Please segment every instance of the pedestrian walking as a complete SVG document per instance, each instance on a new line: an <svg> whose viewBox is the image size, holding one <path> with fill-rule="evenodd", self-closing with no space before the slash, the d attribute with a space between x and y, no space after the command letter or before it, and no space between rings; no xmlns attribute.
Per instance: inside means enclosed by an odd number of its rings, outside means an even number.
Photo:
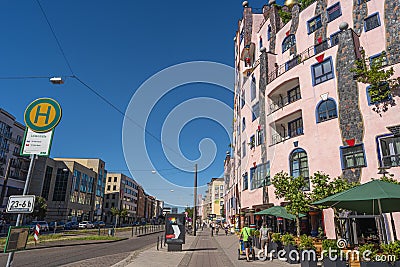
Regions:
<svg viewBox="0 0 400 267"><path fill-rule="evenodd" d="M246 257L246 261L248 262L250 261L249 257L250 251L251 241L252 243L251 236L251 230L246 222L245 227L243 227L240 233L240 238L242 238L244 244Z"/></svg>
<svg viewBox="0 0 400 267"><path fill-rule="evenodd" d="M263 222L262 226L260 229L260 237L261 251L263 251L264 255L267 255L268 247L268 246L270 242L272 229L268 227L267 226L266 222Z"/></svg>

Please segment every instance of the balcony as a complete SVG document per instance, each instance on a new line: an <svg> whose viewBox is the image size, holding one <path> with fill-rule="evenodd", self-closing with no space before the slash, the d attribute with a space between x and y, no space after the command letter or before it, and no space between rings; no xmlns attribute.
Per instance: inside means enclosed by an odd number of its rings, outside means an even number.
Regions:
<svg viewBox="0 0 400 267"><path fill-rule="evenodd" d="M271 133L271 146L278 144L287 140L304 134L303 127L302 115L301 110L298 111L283 118L277 121L271 125L272 132Z"/></svg>
<svg viewBox="0 0 400 267"><path fill-rule="evenodd" d="M284 107L301 99L301 95L299 83L299 79L295 78L286 82L279 86L268 95L269 103L269 114L270 114Z"/></svg>
<svg viewBox="0 0 400 267"><path fill-rule="evenodd" d="M336 44L332 45L331 46L332 43L329 37L328 39L321 41L319 44L311 46L304 51L299 54L294 56L288 61L280 65L276 64L275 65L275 69L269 73L267 78L267 82L270 83L283 74L301 63L310 58L330 48Z"/></svg>

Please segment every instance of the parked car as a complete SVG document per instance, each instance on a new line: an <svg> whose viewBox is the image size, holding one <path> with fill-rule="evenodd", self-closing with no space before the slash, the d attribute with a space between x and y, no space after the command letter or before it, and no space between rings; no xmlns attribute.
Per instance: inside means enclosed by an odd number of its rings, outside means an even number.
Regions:
<svg viewBox="0 0 400 267"><path fill-rule="evenodd" d="M41 225L40 226L40 231L43 232L49 231L49 226L47 222L45 221L32 221L29 226L30 226L30 230L33 232L34 231L37 224Z"/></svg>
<svg viewBox="0 0 400 267"><path fill-rule="evenodd" d="M94 228L94 226L92 222L88 221L83 221L79 223L79 228L82 229L87 229Z"/></svg>
<svg viewBox="0 0 400 267"><path fill-rule="evenodd" d="M104 222L102 221L95 221L93 224L95 228L104 228L106 226Z"/></svg>
<svg viewBox="0 0 400 267"><path fill-rule="evenodd" d="M50 222L49 224L49 228L51 231L55 231L54 230L55 226L57 228L55 229L56 231L59 230L64 230L65 228L65 223L63 222Z"/></svg>

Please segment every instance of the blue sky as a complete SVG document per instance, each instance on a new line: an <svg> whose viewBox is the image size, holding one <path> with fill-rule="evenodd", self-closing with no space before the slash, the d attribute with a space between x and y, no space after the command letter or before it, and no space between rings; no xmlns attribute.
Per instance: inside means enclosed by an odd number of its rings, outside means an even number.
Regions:
<svg viewBox="0 0 400 267"><path fill-rule="evenodd" d="M242 10L241 1L153 1L149 2L129 1L56 1L42 0L41 3L56 33L75 74L124 112L136 89L147 79L164 68L183 62L199 60L213 61L233 66L233 39ZM74 79L67 78L65 84L60 86L51 85L46 79L26 79L8 80L3 77L26 76L67 76L71 74L66 64L36 1L25 0L21 1L2 1L0 11L0 24L3 39L0 43L0 80L1 94L0 107L11 113L22 123L25 107L37 97L51 97L59 101L63 109L63 117L55 132L51 157L99 157L106 161L107 170L128 173L122 149L122 130L123 116ZM223 161L230 141L220 125L205 119L188 123L182 131L179 140L182 151L186 157L193 160L199 156L198 143L203 138L211 138L217 146L217 156L215 162L207 169L199 174L199 184L204 184L213 177L220 176L223 170ZM161 125L166 116L179 102L189 98L204 96L217 99L231 106L233 102L231 93L216 86L201 84L193 84L176 89L157 103L146 129L156 136L160 136ZM159 169L171 168L156 141L148 143L149 153ZM166 177L173 182L177 175L189 182L194 174L173 170L165 170ZM251 6L260 7L267 1L249 1ZM143 178L151 174L144 169ZM144 188L151 193L152 188Z"/></svg>

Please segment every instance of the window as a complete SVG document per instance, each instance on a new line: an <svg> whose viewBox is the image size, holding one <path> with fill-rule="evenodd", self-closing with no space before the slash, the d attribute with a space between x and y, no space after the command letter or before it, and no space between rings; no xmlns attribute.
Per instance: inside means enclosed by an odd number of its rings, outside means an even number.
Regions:
<svg viewBox="0 0 400 267"><path fill-rule="evenodd" d="M251 101L253 101L256 97L256 80L254 76L252 76L250 87L251 87Z"/></svg>
<svg viewBox="0 0 400 267"><path fill-rule="evenodd" d="M108 192L109 191L111 190L111 186L109 184L107 187Z"/></svg>
<svg viewBox="0 0 400 267"><path fill-rule="evenodd" d="M290 171L290 175L293 177L298 177L300 176L304 178L306 182L306 186L305 186L304 190L309 190L310 188L309 176L309 172L307 154L303 149L299 148L291 152L289 159Z"/></svg>
<svg viewBox="0 0 400 267"><path fill-rule="evenodd" d="M341 10L340 4L339 2L335 4L328 8L327 9L328 22L330 22L339 17L342 15Z"/></svg>
<svg viewBox="0 0 400 267"><path fill-rule="evenodd" d="M339 35L340 31L338 32L337 32L333 34L330 36L331 46L332 47L338 44L339 42Z"/></svg>
<svg viewBox="0 0 400 267"><path fill-rule="evenodd" d="M289 49L296 44L296 39L294 34L291 34L289 35L283 40L282 45L282 53L283 53Z"/></svg>
<svg viewBox="0 0 400 267"><path fill-rule="evenodd" d="M258 102L252 106L252 121L256 120L259 116L259 102Z"/></svg>
<svg viewBox="0 0 400 267"><path fill-rule="evenodd" d="M270 40L272 31L271 25L268 25L267 34L267 40Z"/></svg>
<svg viewBox="0 0 400 267"><path fill-rule="evenodd" d="M258 167L250 169L250 179L251 189L256 189L261 187L264 186L270 185L270 165L269 160L267 163L258 165L256 166Z"/></svg>
<svg viewBox="0 0 400 267"><path fill-rule="evenodd" d="M259 42L259 48L261 49L263 45L262 35L261 37L260 35Z"/></svg>
<svg viewBox="0 0 400 267"><path fill-rule="evenodd" d="M242 176L243 178L243 191L248 189L248 174L247 172Z"/></svg>
<svg viewBox="0 0 400 267"><path fill-rule="evenodd" d="M115 199L116 198L116 194L112 194L112 199Z"/></svg>
<svg viewBox="0 0 400 267"><path fill-rule="evenodd" d="M250 149L253 149L255 146L255 135L252 135L250 138L250 142L249 143Z"/></svg>
<svg viewBox="0 0 400 267"><path fill-rule="evenodd" d="M116 185L113 185L113 190L116 190Z"/></svg>
<svg viewBox="0 0 400 267"><path fill-rule="evenodd" d="M333 59L329 58L320 63L315 64L311 66L312 70L313 86L317 85L333 78L334 77L332 60Z"/></svg>
<svg viewBox="0 0 400 267"><path fill-rule="evenodd" d="M114 178L114 182L117 182L117 179L119 178L115 177Z"/></svg>
<svg viewBox="0 0 400 267"><path fill-rule="evenodd" d="M380 26L380 24L379 13L375 13L364 19L364 28L365 32L369 31Z"/></svg>
<svg viewBox="0 0 400 267"><path fill-rule="evenodd" d="M336 105L335 101L331 99L326 99L328 100L322 101L320 102L317 107L317 123L329 120L335 118L337 118L337 112Z"/></svg>
<svg viewBox="0 0 400 267"><path fill-rule="evenodd" d="M246 121L244 117L243 116L242 123L242 130L243 132L246 128Z"/></svg>
<svg viewBox="0 0 400 267"><path fill-rule="evenodd" d="M66 172L63 171L63 168L58 168L57 171L56 179L54 189L53 197L53 201L65 201L66 193L67 189L67 185L68 181L69 173L68 171Z"/></svg>
<svg viewBox="0 0 400 267"><path fill-rule="evenodd" d="M288 102L289 104L298 100L301 99L300 88L298 85L297 87L296 87L292 89L287 92L288 96Z"/></svg>
<svg viewBox="0 0 400 267"><path fill-rule="evenodd" d="M318 15L307 22L308 32L309 35L318 29L322 27L321 15Z"/></svg>
<svg viewBox="0 0 400 267"><path fill-rule="evenodd" d="M385 138L381 138L380 141L381 150L382 158L382 162L384 167L395 167L400 166L400 138L399 136L395 137L391 137Z"/></svg>
<svg viewBox="0 0 400 267"><path fill-rule="evenodd" d="M288 134L290 138L304 134L303 133L303 124L302 119L301 117L293 121L288 123Z"/></svg>
<svg viewBox="0 0 400 267"><path fill-rule="evenodd" d="M342 165L342 169L356 168L359 167L366 167L366 163L363 144L358 145L346 147L340 147L341 151Z"/></svg>
<svg viewBox="0 0 400 267"><path fill-rule="evenodd" d="M375 88L372 86L367 86L366 89L368 105L374 105L379 103L382 102L390 100L392 96L391 95L391 91L388 83L383 83L379 86L378 90L372 90Z"/></svg>
<svg viewBox="0 0 400 267"><path fill-rule="evenodd" d="M108 177L108 182L111 182L111 177Z"/></svg>
<svg viewBox="0 0 400 267"><path fill-rule="evenodd" d="M83 192L87 192L87 191L88 175L84 173L82 175L82 180L80 186L80 191Z"/></svg>
<svg viewBox="0 0 400 267"><path fill-rule="evenodd" d="M220 185L220 190L223 191L223 185Z"/></svg>
<svg viewBox="0 0 400 267"><path fill-rule="evenodd" d="M300 62L300 58L298 55L294 57L285 63L285 70L287 71L293 68L299 64Z"/></svg>
<svg viewBox="0 0 400 267"><path fill-rule="evenodd" d="M243 40L244 36L244 29L242 29L242 31L240 33L240 44Z"/></svg>
<svg viewBox="0 0 400 267"><path fill-rule="evenodd" d="M328 49L329 47L328 41L326 40L325 40L320 43L315 45L314 48L315 54L318 54Z"/></svg>
<svg viewBox="0 0 400 267"><path fill-rule="evenodd" d="M262 144L263 144L264 140L263 142L264 138L264 134L262 129L258 129L260 130L256 130L256 136L255 143L256 141L256 146L258 146Z"/></svg>
<svg viewBox="0 0 400 267"><path fill-rule="evenodd" d="M386 66L388 63L386 53L384 50L383 52L372 56L369 58L370 64L370 66L375 66L379 68L382 67Z"/></svg>
<svg viewBox="0 0 400 267"><path fill-rule="evenodd" d="M241 108L243 108L245 104L245 90L243 90L241 96Z"/></svg>
<svg viewBox="0 0 400 267"><path fill-rule="evenodd" d="M53 168L47 165L46 170L43 185L42 192L41 196L47 200L48 200L49 193Z"/></svg>
<svg viewBox="0 0 400 267"><path fill-rule="evenodd" d="M246 142L243 142L242 145L242 157L244 158L246 155Z"/></svg>

